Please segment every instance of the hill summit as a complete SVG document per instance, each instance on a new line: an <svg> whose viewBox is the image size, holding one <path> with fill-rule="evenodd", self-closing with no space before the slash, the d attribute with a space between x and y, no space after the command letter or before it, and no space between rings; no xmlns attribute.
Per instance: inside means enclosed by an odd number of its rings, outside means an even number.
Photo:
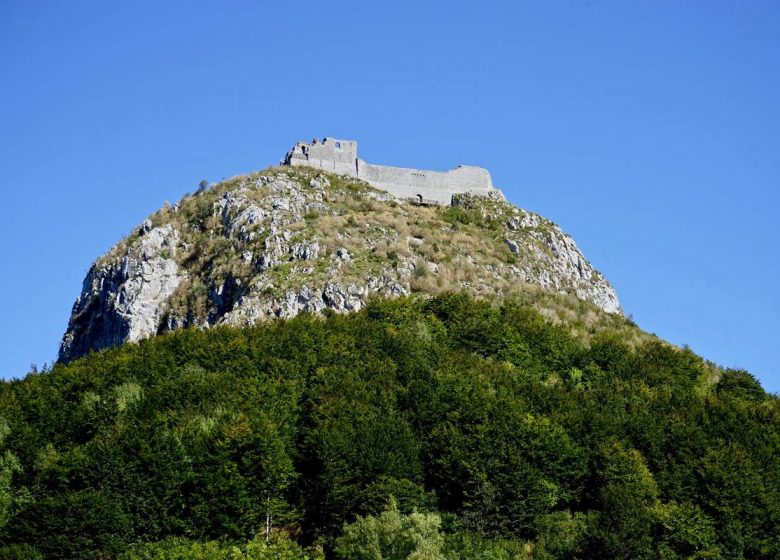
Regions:
<svg viewBox="0 0 780 560"><path fill-rule="evenodd" d="M357 142L327 138L310 144L298 143L278 166L204 186L175 204L163 206L91 266L75 304L60 348L60 360L66 362L93 351L188 326L208 327L215 324L250 325L272 318L290 318L300 313L347 312L359 310L369 298L463 291L478 297L526 296L535 306L553 315L563 313L561 306L593 314L620 314L620 307L613 286L584 258L573 239L548 219L509 204L483 168L464 166L441 172L373 165L357 158Z"/></svg>
<svg viewBox="0 0 780 560"><path fill-rule="evenodd" d="M299 142L287 154L281 164L286 165L312 167L326 171L362 180L376 188L420 204L450 204L453 195L467 193L498 196L503 198L503 194L493 186L490 174L485 168L461 165L451 170L443 172L411 168L402 168L368 163L358 157L358 146L356 141L325 138L320 140L315 138L311 143Z"/></svg>

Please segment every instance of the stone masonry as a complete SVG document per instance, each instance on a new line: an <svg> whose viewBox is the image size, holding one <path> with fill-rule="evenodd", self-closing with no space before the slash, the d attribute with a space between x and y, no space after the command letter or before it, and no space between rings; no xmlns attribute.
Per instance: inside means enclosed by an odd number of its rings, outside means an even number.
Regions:
<svg viewBox="0 0 780 560"><path fill-rule="evenodd" d="M485 194L500 194L499 190L493 186L490 174L485 168L462 165L444 172L370 164L357 157L357 141L324 138L314 139L311 143L299 142L286 155L281 164L296 166L307 166L338 174L360 179L379 189L384 190L396 196L416 200L423 204L431 201L441 204L450 204L452 195L464 193Z"/></svg>

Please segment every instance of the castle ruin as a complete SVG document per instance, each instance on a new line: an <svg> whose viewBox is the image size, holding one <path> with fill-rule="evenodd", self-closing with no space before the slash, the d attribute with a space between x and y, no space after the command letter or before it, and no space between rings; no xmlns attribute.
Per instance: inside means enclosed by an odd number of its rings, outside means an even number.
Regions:
<svg viewBox="0 0 780 560"><path fill-rule="evenodd" d="M441 204L450 204L453 194L468 193L482 194L501 193L493 185L489 172L484 168L462 165L444 172L369 164L357 157L357 141L324 138L314 139L311 143L299 142L286 155L282 164L294 166L306 166L363 180L378 189L384 190L396 196L409 199L422 204L434 203Z"/></svg>

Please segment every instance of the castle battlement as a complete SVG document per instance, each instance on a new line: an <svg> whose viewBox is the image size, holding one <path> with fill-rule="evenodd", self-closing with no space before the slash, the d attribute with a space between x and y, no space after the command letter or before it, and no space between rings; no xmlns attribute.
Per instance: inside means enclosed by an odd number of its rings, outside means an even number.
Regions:
<svg viewBox="0 0 780 560"><path fill-rule="evenodd" d="M493 185L489 172L485 168L462 165L444 172L370 164L358 158L356 141L325 138L315 139L310 143L298 142L286 155L281 164L295 166L307 166L338 174L357 178L399 197L408 198L422 201L434 201L441 204L450 204L453 194L468 193L482 194L501 193Z"/></svg>

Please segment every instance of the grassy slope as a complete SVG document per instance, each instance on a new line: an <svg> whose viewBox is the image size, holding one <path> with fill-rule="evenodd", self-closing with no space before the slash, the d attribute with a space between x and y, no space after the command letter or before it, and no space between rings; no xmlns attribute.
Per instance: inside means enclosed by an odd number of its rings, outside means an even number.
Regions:
<svg viewBox="0 0 780 560"><path fill-rule="evenodd" d="M277 296L305 285L322 285L329 280L363 285L367 276L382 277L395 272L393 268L405 262L417 263L408 285L414 293L433 295L454 291L465 291L475 296L491 298L518 297L538 310L552 321L566 323L579 335L605 328L615 329L627 324L621 318L602 313L594 306L572 295L560 294L552 295L535 284L519 281L509 268L514 265L527 267L533 275L547 265L542 259L551 256L545 241L557 226L544 218L496 200L483 200L475 207L425 207L382 200L382 194L365 183L305 168L273 167L258 173L232 178L194 195L184 197L175 208L167 205L149 218L154 226L170 224L180 233L179 245L171 256L188 275L172 298L170 312L179 317L190 317L190 323L201 324L212 311L208 290L231 278L246 286L257 284L266 296ZM244 193L248 201L267 206L272 193L268 186L254 187L259 177L279 177L296 182L303 193L312 178L325 176L329 183L313 206L323 206L320 210L305 210L283 227L295 234L289 242L317 240L324 255L333 255L338 248L348 249L351 261L335 271L330 258L322 258L306 263L291 258L272 267L260 279L255 265L240 258L244 251L261 254L270 231L266 224L256 225L257 235L250 241L230 235L215 207L226 193L248 186ZM512 254L504 241L507 219L528 217L533 217L535 225L518 230L520 254ZM140 233L135 231L97 261L98 267L117 262L141 239ZM634 333L641 337L639 331L626 327L624 334Z"/></svg>

